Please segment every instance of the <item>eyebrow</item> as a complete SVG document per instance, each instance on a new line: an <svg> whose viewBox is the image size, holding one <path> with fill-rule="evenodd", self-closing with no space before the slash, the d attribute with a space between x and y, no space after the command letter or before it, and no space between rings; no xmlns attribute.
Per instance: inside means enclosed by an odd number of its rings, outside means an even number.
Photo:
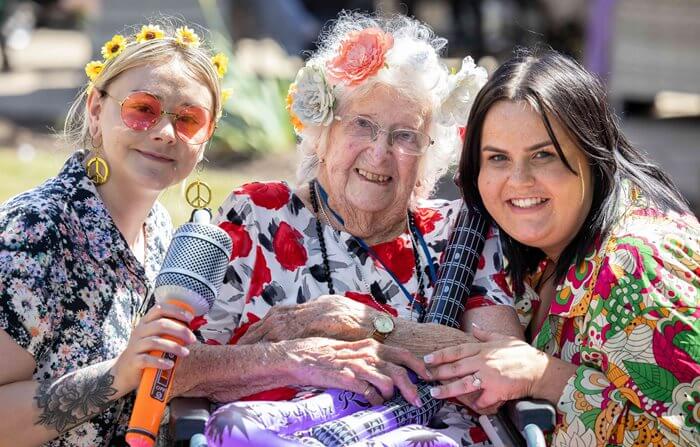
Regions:
<svg viewBox="0 0 700 447"><path fill-rule="evenodd" d="M526 148L525 151L530 152L534 151L541 148L548 146L553 145L552 141L547 140L533 145ZM482 147L482 151L488 151L500 153L505 153L508 151L489 145Z"/></svg>

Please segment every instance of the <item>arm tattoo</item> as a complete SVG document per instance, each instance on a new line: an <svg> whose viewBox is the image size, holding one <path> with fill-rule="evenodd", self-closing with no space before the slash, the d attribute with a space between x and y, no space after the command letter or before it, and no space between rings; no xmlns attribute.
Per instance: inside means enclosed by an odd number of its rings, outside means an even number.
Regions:
<svg viewBox="0 0 700 447"><path fill-rule="evenodd" d="M34 398L41 413L35 425L43 425L62 433L103 412L116 400L113 396L118 392L112 385L115 377L110 373L111 362L103 362L68 374L56 380L41 381Z"/></svg>

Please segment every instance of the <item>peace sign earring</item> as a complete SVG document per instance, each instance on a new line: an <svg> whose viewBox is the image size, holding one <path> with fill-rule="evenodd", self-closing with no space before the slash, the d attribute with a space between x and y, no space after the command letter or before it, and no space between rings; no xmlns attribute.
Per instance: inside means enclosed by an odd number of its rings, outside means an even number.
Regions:
<svg viewBox="0 0 700 447"><path fill-rule="evenodd" d="M208 184L200 179L202 168L201 163L197 169L196 179L187 185L185 192L185 198L188 204L196 209L204 209L210 204L212 197L212 191Z"/></svg>
<svg viewBox="0 0 700 447"><path fill-rule="evenodd" d="M108 181L110 172L109 167L105 159L101 155L101 144L95 146L94 140L94 136L91 136L90 142L93 154L86 162L86 170L88 178L92 180L94 184L98 186L102 185Z"/></svg>

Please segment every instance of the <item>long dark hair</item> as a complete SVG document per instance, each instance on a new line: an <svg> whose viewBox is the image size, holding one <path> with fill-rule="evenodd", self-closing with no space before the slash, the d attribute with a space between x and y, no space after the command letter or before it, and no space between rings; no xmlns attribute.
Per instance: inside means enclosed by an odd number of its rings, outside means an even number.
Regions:
<svg viewBox="0 0 700 447"><path fill-rule="evenodd" d="M637 187L642 196L663 210L672 210L682 213L690 212L687 202L667 175L641 152L633 147L621 131L619 123L607 101L605 91L598 79L584 69L575 61L552 50L537 53L529 50L518 50L516 54L496 71L476 97L468 119L466 136L459 167L459 178L465 202L477 207L492 220L482 202L477 183L480 167L482 129L487 112L497 102L502 100L526 102L541 115L545 127L561 160L572 173L579 175L571 166L564 155L552 129L550 118L555 119L562 125L586 156L590 165L593 183L593 195L591 209L578 233L564 250L557 261L554 278L559 282L572 264L581 262L597 236L605 234L618 217L623 180L628 180ZM501 230L501 237L504 253L509 262L508 272L512 275L516 293L522 293L525 275L533 272L545 255L541 250L519 243Z"/></svg>

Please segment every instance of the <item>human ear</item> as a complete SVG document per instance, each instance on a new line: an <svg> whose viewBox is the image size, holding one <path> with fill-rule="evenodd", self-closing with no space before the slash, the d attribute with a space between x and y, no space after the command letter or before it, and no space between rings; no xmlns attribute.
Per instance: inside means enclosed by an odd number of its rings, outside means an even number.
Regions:
<svg viewBox="0 0 700 447"><path fill-rule="evenodd" d="M102 95L100 93L95 87L88 94L86 105L86 108L88 113L89 127L89 131L92 138L96 138L101 136L100 118L103 101Z"/></svg>

